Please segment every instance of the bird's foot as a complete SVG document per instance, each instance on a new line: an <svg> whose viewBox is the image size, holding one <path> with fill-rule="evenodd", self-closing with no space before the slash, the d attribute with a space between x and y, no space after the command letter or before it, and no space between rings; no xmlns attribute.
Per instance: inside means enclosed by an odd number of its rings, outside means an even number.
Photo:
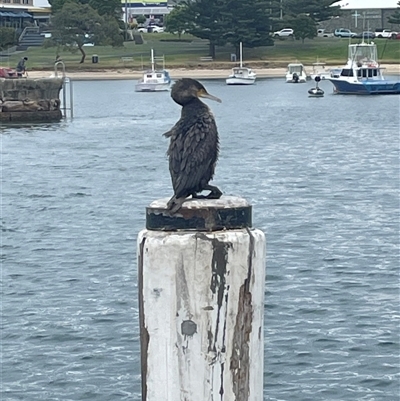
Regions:
<svg viewBox="0 0 400 401"><path fill-rule="evenodd" d="M167 206L167 208L169 212L171 215L176 213L182 206L183 204L187 199L185 198L176 198L175 195L168 201Z"/></svg>
<svg viewBox="0 0 400 401"><path fill-rule="evenodd" d="M202 189L205 190L209 191L211 192L207 195L201 195L195 192L192 193L192 199L218 199L222 196L222 192L215 186L208 185Z"/></svg>
<svg viewBox="0 0 400 401"><path fill-rule="evenodd" d="M207 197L208 196L197 194L198 193L193 193L192 195L192 199L206 199Z"/></svg>
<svg viewBox="0 0 400 401"><path fill-rule="evenodd" d="M218 187L210 185L208 185L203 189L210 190L210 193L205 197L208 199L218 199L222 196L222 192L220 191Z"/></svg>

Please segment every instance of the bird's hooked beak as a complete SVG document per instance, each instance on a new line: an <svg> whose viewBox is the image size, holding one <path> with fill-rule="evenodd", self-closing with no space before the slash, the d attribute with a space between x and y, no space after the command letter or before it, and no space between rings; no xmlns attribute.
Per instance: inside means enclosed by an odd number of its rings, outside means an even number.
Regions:
<svg viewBox="0 0 400 401"><path fill-rule="evenodd" d="M221 103L223 101L217 97L212 95L205 91L205 90L202 89L197 92L198 97L205 98L216 101L217 102Z"/></svg>

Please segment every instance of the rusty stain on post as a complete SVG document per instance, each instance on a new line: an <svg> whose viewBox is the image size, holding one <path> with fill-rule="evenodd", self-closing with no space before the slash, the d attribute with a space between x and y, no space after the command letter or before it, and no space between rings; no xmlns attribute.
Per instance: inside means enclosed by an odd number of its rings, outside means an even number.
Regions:
<svg viewBox="0 0 400 401"><path fill-rule="evenodd" d="M141 354L141 377L142 397L142 401L147 401L147 362L148 354L149 334L145 325L144 307L143 286L143 266L144 248L146 239L144 237L140 245L140 249L138 263L138 282L139 304L139 314L140 332Z"/></svg>
<svg viewBox="0 0 400 401"><path fill-rule="evenodd" d="M228 258L228 250L233 246L230 243L222 242L215 238L210 241L212 241L213 251L211 268L212 266L212 272L210 289L215 295L217 291L217 301L218 309L217 318L214 336L215 340L218 338L218 333L220 329L221 315L221 311L224 299L226 304L228 303L228 295L226 283L227 266ZM224 353L226 348L225 344L226 338L226 318L227 308L225 308L225 316L222 317L224 324L222 335L222 346L219 352ZM220 388L219 392L222 401L224 392L224 363L221 363L220 382ZM214 341L212 349L215 353L217 350Z"/></svg>
<svg viewBox="0 0 400 401"><path fill-rule="evenodd" d="M251 277L254 251L254 240L250 230L247 229L249 236L248 266L247 277L240 289L238 304L238 309L234 333L230 370L232 371L233 381L233 391L237 400L246 401L249 396L249 373L250 367L249 348L250 336L252 329L253 312L252 301L252 295L250 291L250 281Z"/></svg>

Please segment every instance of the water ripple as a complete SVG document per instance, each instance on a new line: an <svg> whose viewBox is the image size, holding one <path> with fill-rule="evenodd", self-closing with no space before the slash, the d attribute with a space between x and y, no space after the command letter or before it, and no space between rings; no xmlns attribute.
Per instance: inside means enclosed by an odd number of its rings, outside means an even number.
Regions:
<svg viewBox="0 0 400 401"><path fill-rule="evenodd" d="M322 99L307 99L307 85L286 85L280 80L261 81L249 88L229 88L221 81L204 82L209 92L223 99L223 104L211 104L221 135L221 154L215 180L225 193L244 196L254 205L254 225L267 232L267 285L265 297L265 400L295 401L336 400L392 401L398 398L399 374L399 271L399 140L398 97L348 97L331 95L329 82L322 82L327 95ZM136 94L131 81L75 82L75 119L55 124L2 127L2 313L2 397L6 400L140 400L139 339L135 253L137 232L144 226L144 207L154 199L172 194L166 156L167 141L160 136L178 120L179 109L166 94Z"/></svg>

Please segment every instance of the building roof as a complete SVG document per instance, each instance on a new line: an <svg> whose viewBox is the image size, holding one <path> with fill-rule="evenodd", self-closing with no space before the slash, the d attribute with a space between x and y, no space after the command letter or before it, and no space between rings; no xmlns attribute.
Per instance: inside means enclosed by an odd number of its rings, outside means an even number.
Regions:
<svg viewBox="0 0 400 401"><path fill-rule="evenodd" d="M17 4L9 3L2 3L0 7L1 11L14 10L12 11L18 10L30 12L35 12L49 13L50 9L43 8L41 7L26 5Z"/></svg>
<svg viewBox="0 0 400 401"><path fill-rule="evenodd" d="M351 10L372 9L394 9L398 7L397 4L398 0L378 0L380 1L374 0L342 0L332 5L336 6L340 6L344 10Z"/></svg>
<svg viewBox="0 0 400 401"><path fill-rule="evenodd" d="M140 7L133 7L135 8L130 8L128 9L130 14L137 15L165 15L169 14L171 10L169 8L165 7L151 7L153 8L148 7L144 7L138 8Z"/></svg>

